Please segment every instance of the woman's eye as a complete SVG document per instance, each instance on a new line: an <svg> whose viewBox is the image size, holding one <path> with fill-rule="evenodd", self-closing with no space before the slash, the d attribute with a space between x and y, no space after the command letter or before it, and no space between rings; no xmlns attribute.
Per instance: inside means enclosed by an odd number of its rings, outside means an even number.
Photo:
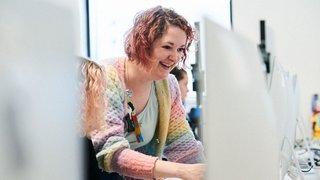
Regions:
<svg viewBox="0 0 320 180"><path fill-rule="evenodd" d="M179 47L178 52L183 52L184 50L184 48L180 48Z"/></svg>
<svg viewBox="0 0 320 180"><path fill-rule="evenodd" d="M163 46L164 49L170 49L172 47L168 46Z"/></svg>

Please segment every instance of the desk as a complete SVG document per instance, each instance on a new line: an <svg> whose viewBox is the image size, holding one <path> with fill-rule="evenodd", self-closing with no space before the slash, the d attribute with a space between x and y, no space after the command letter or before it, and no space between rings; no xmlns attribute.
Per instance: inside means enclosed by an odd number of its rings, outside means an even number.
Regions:
<svg viewBox="0 0 320 180"><path fill-rule="evenodd" d="M304 173L304 180L320 180L320 168L316 168L318 169L313 169L312 171L308 173ZM164 180L180 180L182 179L176 178L167 178ZM285 176L283 180L294 180L288 176Z"/></svg>
<svg viewBox="0 0 320 180"><path fill-rule="evenodd" d="M304 177L304 180L320 180L320 169L318 168L316 169L314 169L307 173L303 173ZM294 180L288 176L285 176L284 180ZM301 178L297 179L300 180L300 179Z"/></svg>
<svg viewBox="0 0 320 180"><path fill-rule="evenodd" d="M304 173L305 177L305 180L320 180L320 170L318 167L317 169L313 169L312 172L308 173Z"/></svg>

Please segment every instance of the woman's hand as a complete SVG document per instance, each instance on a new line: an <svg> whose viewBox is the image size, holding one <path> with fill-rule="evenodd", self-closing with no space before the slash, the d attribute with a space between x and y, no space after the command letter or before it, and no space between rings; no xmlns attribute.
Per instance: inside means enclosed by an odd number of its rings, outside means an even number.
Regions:
<svg viewBox="0 0 320 180"><path fill-rule="evenodd" d="M180 178L184 180L202 180L204 179L205 169L205 165L203 164L180 164L183 166L179 171L179 178Z"/></svg>
<svg viewBox="0 0 320 180"><path fill-rule="evenodd" d="M157 160L156 163L154 171L154 178L158 179L165 178L173 177L180 178L184 180L202 180L204 179L205 169L205 165L203 164L187 164L171 162L167 161Z"/></svg>

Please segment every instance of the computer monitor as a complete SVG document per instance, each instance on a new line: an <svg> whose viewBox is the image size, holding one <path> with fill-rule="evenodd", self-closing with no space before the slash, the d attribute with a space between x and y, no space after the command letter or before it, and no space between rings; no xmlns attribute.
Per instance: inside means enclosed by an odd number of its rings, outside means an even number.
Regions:
<svg viewBox="0 0 320 180"><path fill-rule="evenodd" d="M207 165L206 180L232 180L236 179L257 180L275 180L279 179L279 145L277 140L276 131L275 117L267 90L266 79L263 71L262 60L257 45L235 33L220 26L205 16L200 25L201 56L204 61L205 68L204 72L205 76L205 91L203 99L204 104L203 127L203 140L207 161Z"/></svg>
<svg viewBox="0 0 320 180"><path fill-rule="evenodd" d="M300 113L300 85L297 74L294 74L290 77L292 78L293 90L293 95L294 109L295 117L298 117L299 119Z"/></svg>
<svg viewBox="0 0 320 180"><path fill-rule="evenodd" d="M297 75L293 74L289 72L286 72L285 75L288 83L287 84L288 104L287 108L288 114L288 119L286 125L286 131L285 133L286 135L289 139L292 149L294 148L296 137L296 132L298 120L297 121L299 114L299 89L297 79Z"/></svg>
<svg viewBox="0 0 320 180"><path fill-rule="evenodd" d="M282 145L283 141L283 137L285 136L286 126L287 121L289 118L288 108L289 104L289 94L288 77L285 73L285 71L283 67L279 62L275 60L272 64L271 72L270 77L269 91L270 97L272 101L272 105L275 112L279 139L279 147Z"/></svg>
<svg viewBox="0 0 320 180"><path fill-rule="evenodd" d="M81 146L78 132L77 111L77 94L76 89L78 84L77 79L74 33L74 24L76 20L69 11L44 1L34 1L2 0L0 8L0 124L0 180L60 180L81 179Z"/></svg>
<svg viewBox="0 0 320 180"><path fill-rule="evenodd" d="M287 175L290 166L294 165L294 146L296 138L296 134L298 113L298 108L299 104L298 97L299 96L297 78L296 76L286 71L278 60L273 60L272 67L270 77L269 92L270 96L276 116L277 127L278 131L278 138L280 157L280 175L282 179Z"/></svg>

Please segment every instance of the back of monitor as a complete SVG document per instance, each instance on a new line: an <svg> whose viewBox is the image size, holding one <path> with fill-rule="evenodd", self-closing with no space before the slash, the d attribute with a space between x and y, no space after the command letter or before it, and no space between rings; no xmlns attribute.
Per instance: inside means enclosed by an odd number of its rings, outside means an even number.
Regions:
<svg viewBox="0 0 320 180"><path fill-rule="evenodd" d="M74 43L74 20L71 13L61 7L57 7L49 3L38 1L32 1L5 0L1 2L0 11L0 111L0 180L60 180L81 179L81 145L79 141L77 126L77 79Z"/></svg>
<svg viewBox="0 0 320 180"><path fill-rule="evenodd" d="M203 134L203 140L208 163L206 178L208 180L232 180L236 179L243 180L275 180L279 179L279 148L277 140L276 131L275 117L268 94L266 84L266 80L261 66L262 61L258 51L257 46L231 31L225 29L216 24L208 18L203 18L202 25L200 31L202 46L201 54L204 59L205 69L205 93L203 99L204 103Z"/></svg>
<svg viewBox="0 0 320 180"><path fill-rule="evenodd" d="M269 91L268 91L271 99L273 108L275 112L276 117L276 121L278 133L278 139L280 158L280 176L283 178L287 174L289 169L294 163L294 148L296 137L296 132L298 120L299 112L299 89L297 80L297 76L286 71L284 69L278 60L274 60L271 70L270 78Z"/></svg>

